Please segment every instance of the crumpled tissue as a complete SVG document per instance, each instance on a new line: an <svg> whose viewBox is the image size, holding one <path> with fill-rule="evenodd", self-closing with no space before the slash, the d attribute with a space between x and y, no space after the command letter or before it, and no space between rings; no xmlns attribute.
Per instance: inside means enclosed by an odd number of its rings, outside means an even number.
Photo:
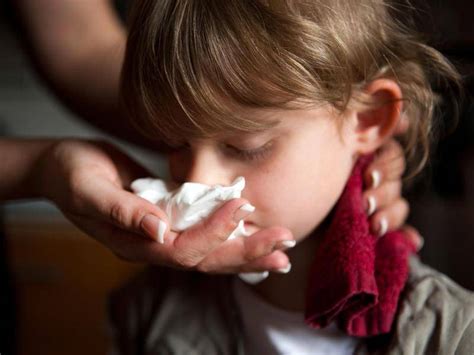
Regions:
<svg viewBox="0 0 474 355"><path fill-rule="evenodd" d="M210 215L227 201L241 197L241 193L245 186L245 177L237 177L230 186L226 186L218 185L210 186L198 183L187 182L180 186L159 179L149 178L142 178L132 182L131 188L134 193L148 201L156 205L167 214L171 231L179 232L183 231L199 222ZM268 277L268 271L264 272L250 273L241 273L238 277L247 282L253 284L257 283ZM238 237L247 237L249 235L245 229L243 220L241 220L236 228L230 235L228 239L232 239Z"/></svg>

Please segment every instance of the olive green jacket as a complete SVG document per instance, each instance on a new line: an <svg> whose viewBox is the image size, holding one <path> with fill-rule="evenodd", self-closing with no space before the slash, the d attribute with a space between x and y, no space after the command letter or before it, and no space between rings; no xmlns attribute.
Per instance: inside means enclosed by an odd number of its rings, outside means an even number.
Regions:
<svg viewBox="0 0 474 355"><path fill-rule="evenodd" d="M111 294L109 307L112 335L114 343L112 354L130 355L179 354L245 354L241 322L236 303L233 297L231 276L206 275L192 272L185 272L154 267L139 275L125 286ZM391 334L360 340L354 354L463 354L474 355L474 294L462 288L444 275L421 263L416 256L410 259L410 276L401 297L397 316Z"/></svg>

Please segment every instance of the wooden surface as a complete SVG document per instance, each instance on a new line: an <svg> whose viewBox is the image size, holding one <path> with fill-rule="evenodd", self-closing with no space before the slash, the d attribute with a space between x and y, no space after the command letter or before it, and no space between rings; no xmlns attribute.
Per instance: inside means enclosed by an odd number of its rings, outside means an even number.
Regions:
<svg viewBox="0 0 474 355"><path fill-rule="evenodd" d="M64 355L105 354L109 347L108 329L106 318L106 301L108 293L144 266L119 261L112 253L95 241L87 237L67 222L54 223L18 221L6 224L6 232L9 264L15 289L17 306L17 341L18 355Z"/></svg>

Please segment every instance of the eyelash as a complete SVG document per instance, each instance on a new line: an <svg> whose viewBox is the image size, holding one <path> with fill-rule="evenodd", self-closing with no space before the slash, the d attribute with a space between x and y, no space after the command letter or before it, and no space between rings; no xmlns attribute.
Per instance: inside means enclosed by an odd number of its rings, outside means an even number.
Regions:
<svg viewBox="0 0 474 355"><path fill-rule="evenodd" d="M262 159L269 153L271 144L268 143L256 149L244 150L240 149L230 145L225 146L226 150L228 150L231 155L235 155L236 156L240 159L250 161L254 161Z"/></svg>
<svg viewBox="0 0 474 355"><path fill-rule="evenodd" d="M256 161L262 159L267 156L270 151L271 146L271 142L269 142L258 148L245 150L246 149L240 149L231 145L224 144L223 148L225 153L242 160L249 161ZM189 144L185 144L180 146L175 146L171 149L174 151L179 151L185 149L190 149Z"/></svg>

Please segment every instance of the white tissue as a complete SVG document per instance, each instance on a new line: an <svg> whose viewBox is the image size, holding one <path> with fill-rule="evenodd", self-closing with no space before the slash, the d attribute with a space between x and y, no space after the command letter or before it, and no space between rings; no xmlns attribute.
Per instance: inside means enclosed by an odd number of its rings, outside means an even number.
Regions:
<svg viewBox="0 0 474 355"><path fill-rule="evenodd" d="M170 225L170 229L176 232L182 231L192 226L208 216L227 201L240 197L241 193L245 186L245 178L239 177L229 186L218 185L210 186L198 183L187 182L180 186L170 184L160 179L144 178L133 181L130 188L139 196L156 205L166 212ZM252 284L260 282L268 276L268 272L261 273L243 273L238 275L245 281ZM236 228L230 235L228 239L232 239L238 237L245 237L249 235L245 229L243 220L241 220Z"/></svg>
<svg viewBox="0 0 474 355"><path fill-rule="evenodd" d="M265 279L269 276L269 272L267 271L263 271L265 272L254 272L244 273L240 273L239 276L242 280L250 284L255 284L259 283Z"/></svg>

